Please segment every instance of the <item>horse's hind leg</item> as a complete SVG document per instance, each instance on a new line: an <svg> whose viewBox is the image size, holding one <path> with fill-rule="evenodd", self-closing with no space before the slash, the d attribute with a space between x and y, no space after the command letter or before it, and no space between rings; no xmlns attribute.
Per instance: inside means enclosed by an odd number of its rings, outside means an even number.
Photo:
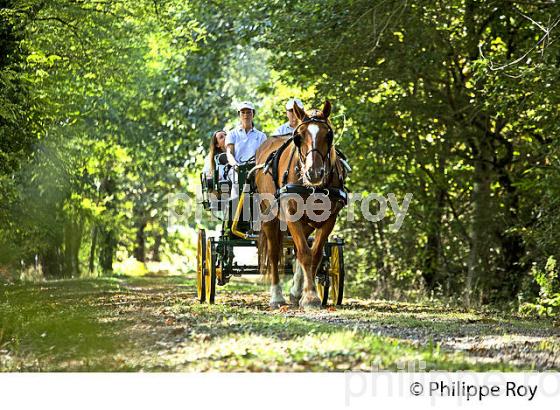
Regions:
<svg viewBox="0 0 560 410"><path fill-rule="evenodd" d="M271 284L270 293L271 293L269 305L274 309L286 304L285 300L283 296L279 278L278 265L282 248L282 239L278 224L273 222L272 224L263 225L263 229L266 229L266 235L268 256L268 260L271 278Z"/></svg>

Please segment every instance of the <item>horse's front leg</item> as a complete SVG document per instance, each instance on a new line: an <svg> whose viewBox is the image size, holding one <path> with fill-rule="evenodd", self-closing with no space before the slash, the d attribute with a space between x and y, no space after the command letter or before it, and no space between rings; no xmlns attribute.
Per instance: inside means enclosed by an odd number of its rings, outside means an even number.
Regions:
<svg viewBox="0 0 560 410"><path fill-rule="evenodd" d="M300 306L306 309L313 309L321 307L321 301L317 293L316 287L313 279L312 258L312 252L307 242L307 238L300 222L288 222L288 227L293 239L297 254L297 259L303 270L303 289L302 296L299 302Z"/></svg>
<svg viewBox="0 0 560 410"><path fill-rule="evenodd" d="M293 262L292 267L293 265L293 274L292 285L290 289L290 303L293 305L298 305L302 295L303 289L304 272L302 267L296 257ZM297 256L297 250L293 250L296 252Z"/></svg>
<svg viewBox="0 0 560 410"><path fill-rule="evenodd" d="M294 248L293 275L292 285L290 289L290 303L293 305L298 305L303 293L304 273L303 267L299 262L297 258L297 250L298 249ZM303 228L306 240L309 236L309 235L313 230L313 228L309 226L304 226Z"/></svg>

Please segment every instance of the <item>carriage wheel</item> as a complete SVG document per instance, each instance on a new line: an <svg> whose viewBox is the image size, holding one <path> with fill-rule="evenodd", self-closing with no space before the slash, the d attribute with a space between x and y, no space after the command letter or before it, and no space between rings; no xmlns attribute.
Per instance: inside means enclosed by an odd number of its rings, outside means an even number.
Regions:
<svg viewBox="0 0 560 410"><path fill-rule="evenodd" d="M206 299L205 282L205 274L206 242L206 237L204 229L199 229L198 234L197 259L197 297L200 303L204 303Z"/></svg>
<svg viewBox="0 0 560 410"><path fill-rule="evenodd" d="M329 272L330 294L333 304L338 305L342 305L345 274L343 256L343 244L341 240L337 239L337 244L331 247L331 251Z"/></svg>
<svg viewBox="0 0 560 410"><path fill-rule="evenodd" d="M317 285L317 290L319 297L320 297L322 306L326 306L328 302L329 292L329 287L330 287L328 283L327 282L325 287L320 281L318 281L316 287Z"/></svg>
<svg viewBox="0 0 560 410"><path fill-rule="evenodd" d="M328 303L330 284L331 282L329 276L329 271L320 273L322 276L318 279L316 285L318 294L321 300L322 306L326 306ZM323 264L322 262L320 269L323 270Z"/></svg>
<svg viewBox="0 0 560 410"><path fill-rule="evenodd" d="M211 304L215 303L214 302L216 289L216 255L212 238L208 238L206 245L206 267L204 279L205 285L205 295L206 301Z"/></svg>

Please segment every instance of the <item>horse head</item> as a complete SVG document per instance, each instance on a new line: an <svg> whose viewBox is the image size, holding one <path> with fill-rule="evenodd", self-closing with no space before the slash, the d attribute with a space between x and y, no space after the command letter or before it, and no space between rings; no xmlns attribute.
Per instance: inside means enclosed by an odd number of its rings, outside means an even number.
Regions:
<svg viewBox="0 0 560 410"><path fill-rule="evenodd" d="M331 104L327 99L322 110L312 109L306 112L301 109L297 104L294 104L294 113L298 121L294 134L294 142L298 150L300 163L299 168L305 186L325 186L328 182L329 177L334 163L336 159L333 144L334 133L328 118L331 111Z"/></svg>

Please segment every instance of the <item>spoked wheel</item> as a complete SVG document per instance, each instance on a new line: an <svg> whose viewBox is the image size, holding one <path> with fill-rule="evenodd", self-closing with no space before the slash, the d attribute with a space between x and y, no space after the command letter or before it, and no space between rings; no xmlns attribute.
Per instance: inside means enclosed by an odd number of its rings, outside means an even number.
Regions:
<svg viewBox="0 0 560 410"><path fill-rule="evenodd" d="M206 246L206 266L204 278L205 298L208 303L213 304L215 299L216 285L216 253L214 247L214 242L211 237L207 239Z"/></svg>
<svg viewBox="0 0 560 410"><path fill-rule="evenodd" d="M318 295L321 300L322 306L326 306L328 302L329 293L330 285L329 272L324 269L329 265L325 263L325 255L320 266L321 272L317 274L317 285L316 283Z"/></svg>
<svg viewBox="0 0 560 410"><path fill-rule="evenodd" d="M321 278L317 283L317 290L319 297L320 297L322 306L326 306L328 302L329 290L330 286L328 281L328 277L327 277L323 280L327 281L323 283Z"/></svg>
<svg viewBox="0 0 560 410"><path fill-rule="evenodd" d="M197 257L197 297L200 303L205 302L206 298L205 284L206 256L206 237L204 229L199 229L198 234Z"/></svg>
<svg viewBox="0 0 560 410"><path fill-rule="evenodd" d="M341 239L337 239L336 245L331 248L331 254L329 268L330 295L333 304L338 305L342 305L343 295L345 274L343 256L343 242Z"/></svg>
<svg viewBox="0 0 560 410"><path fill-rule="evenodd" d="M330 298L333 305L341 305L343 299L344 279L343 244L342 240L337 239L335 244L330 247L330 257L328 266L327 277L323 280L319 279L317 286L317 290L323 306L326 306Z"/></svg>

